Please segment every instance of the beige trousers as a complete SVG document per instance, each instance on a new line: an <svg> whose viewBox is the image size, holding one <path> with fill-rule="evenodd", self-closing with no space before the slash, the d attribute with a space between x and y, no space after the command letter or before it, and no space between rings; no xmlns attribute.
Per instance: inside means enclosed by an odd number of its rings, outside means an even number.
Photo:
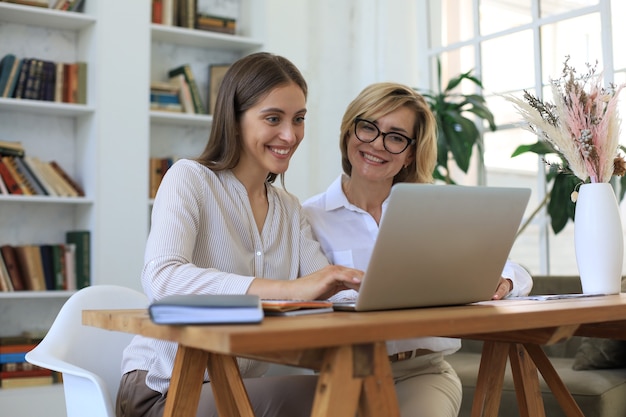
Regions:
<svg viewBox="0 0 626 417"><path fill-rule="evenodd" d="M402 417L457 417L460 408L461 398L461 384L459 378L441 354L435 353L391 364L394 376L396 391ZM289 417L310 416L317 380L316 375L284 375L256 378L245 378L244 382L256 417ZM132 371L122 377L117 399L116 411L117 417L162 417L166 397L148 388L145 383L147 371ZM197 417L217 417L211 386L207 383L203 385Z"/></svg>

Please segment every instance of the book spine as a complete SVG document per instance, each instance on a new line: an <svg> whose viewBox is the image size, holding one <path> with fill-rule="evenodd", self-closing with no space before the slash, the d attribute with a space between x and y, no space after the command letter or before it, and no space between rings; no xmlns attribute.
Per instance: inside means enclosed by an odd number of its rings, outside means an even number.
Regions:
<svg viewBox="0 0 626 417"><path fill-rule="evenodd" d="M45 291L46 287L40 251L38 246L34 245L17 245L15 248L20 269L23 273L24 280L26 284L26 289L33 291Z"/></svg>
<svg viewBox="0 0 626 417"><path fill-rule="evenodd" d="M31 62L31 60L27 58L23 58L21 67L18 79L15 88L13 96L15 98L23 98L24 93L26 85L26 81L28 77L29 69Z"/></svg>
<svg viewBox="0 0 626 417"><path fill-rule="evenodd" d="M203 105L198 86L190 66L187 64L183 65L174 69L169 72L169 77L172 78L177 75L183 73L191 92L192 99L194 104L194 109L196 114L204 114L206 113Z"/></svg>
<svg viewBox="0 0 626 417"><path fill-rule="evenodd" d="M15 290L12 284L11 278L3 258L4 257L0 256L0 291L7 292L11 292ZM2 346L0 346L0 352L2 352Z"/></svg>
<svg viewBox="0 0 626 417"><path fill-rule="evenodd" d="M52 249L52 245L49 244L37 245L40 253L44 279L46 290L56 290L55 280L55 276L53 262L52 258L53 254Z"/></svg>
<svg viewBox="0 0 626 417"><path fill-rule="evenodd" d="M82 187L71 177L69 175L56 161L50 161L49 164L61 177L75 192L77 196L85 197L85 193Z"/></svg>
<svg viewBox="0 0 626 417"><path fill-rule="evenodd" d="M25 177L18 172L14 159L16 157L5 156L1 158L3 163L6 168L7 168L11 175L15 180L21 190L21 194L27 195L31 195L36 194L32 188L28 183Z"/></svg>
<svg viewBox="0 0 626 417"><path fill-rule="evenodd" d="M28 168L38 180L47 195L52 196L59 196L54 188L48 181L46 177L33 157L28 156L24 156L23 159Z"/></svg>
<svg viewBox="0 0 626 417"><path fill-rule="evenodd" d="M10 194L19 195L23 194L22 190L15 178L13 176L11 172L8 168L4 163L0 157L0 175L4 181Z"/></svg>
<svg viewBox="0 0 626 417"><path fill-rule="evenodd" d="M1 175L0 176L0 194L5 195L9 195L10 193L8 189L8 187Z"/></svg>
<svg viewBox="0 0 626 417"><path fill-rule="evenodd" d="M1 246L0 247L0 252L8 271L15 291L21 291L26 290L26 286L23 279L22 274L19 268L19 263L16 252L14 246L6 244Z"/></svg>
<svg viewBox="0 0 626 417"><path fill-rule="evenodd" d="M15 62L16 58L14 54L9 53L4 56L0 62L0 92L4 91L9 82L11 72Z"/></svg>
<svg viewBox="0 0 626 417"><path fill-rule="evenodd" d="M72 243L76 245L75 267L76 279L76 289L81 289L90 285L90 232L87 230L80 230L78 231L70 231L66 232L66 243Z"/></svg>
<svg viewBox="0 0 626 417"><path fill-rule="evenodd" d="M14 157L13 160L15 164L17 170L25 179L28 184L34 195L47 195L47 193L42 186L41 183L36 176L28 167L24 161L22 157Z"/></svg>
<svg viewBox="0 0 626 417"><path fill-rule="evenodd" d="M6 98L13 97L13 95L21 69L22 65L22 60L16 59L14 63L8 79L7 84L4 90L0 92L2 97Z"/></svg>
<svg viewBox="0 0 626 417"><path fill-rule="evenodd" d="M66 289L65 274L65 250L63 244L52 244L52 261L54 281L54 289L61 290Z"/></svg>

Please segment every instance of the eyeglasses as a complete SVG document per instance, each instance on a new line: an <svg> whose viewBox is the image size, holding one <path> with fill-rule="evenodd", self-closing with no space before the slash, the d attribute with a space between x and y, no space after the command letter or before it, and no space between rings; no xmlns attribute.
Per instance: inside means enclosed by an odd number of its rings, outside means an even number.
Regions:
<svg viewBox="0 0 626 417"><path fill-rule="evenodd" d="M380 136L382 135L384 148L389 152L393 154L399 154L405 151L408 147L416 142L416 140L396 132L383 132L373 123L367 120L359 118L355 118L355 134L358 140L364 143L370 143L376 140Z"/></svg>

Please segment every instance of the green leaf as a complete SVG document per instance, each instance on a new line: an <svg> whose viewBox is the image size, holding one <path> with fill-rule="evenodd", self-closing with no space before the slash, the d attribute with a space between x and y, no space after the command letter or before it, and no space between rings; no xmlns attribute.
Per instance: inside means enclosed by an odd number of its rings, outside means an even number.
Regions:
<svg viewBox="0 0 626 417"><path fill-rule="evenodd" d="M514 157L524 153L531 152L541 155L543 155L551 153L555 153L554 148L547 142L543 141L539 141L533 144L521 145L516 148L511 157Z"/></svg>
<svg viewBox="0 0 626 417"><path fill-rule="evenodd" d="M444 123L442 127L446 138L446 142L458 167L464 172L468 172L473 147L479 135L478 130L474 122L461 116L457 113L449 112L445 114Z"/></svg>
<svg viewBox="0 0 626 417"><path fill-rule="evenodd" d="M575 205L571 200L571 195L579 181L575 176L563 173L559 173L555 177L551 192L547 210L551 218L551 226L554 233L557 234L565 227L568 221L574 219Z"/></svg>

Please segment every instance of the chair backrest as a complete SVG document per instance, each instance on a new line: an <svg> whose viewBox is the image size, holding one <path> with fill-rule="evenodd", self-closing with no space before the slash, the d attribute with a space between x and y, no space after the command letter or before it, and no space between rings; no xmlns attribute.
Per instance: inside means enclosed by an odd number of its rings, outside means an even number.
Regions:
<svg viewBox="0 0 626 417"><path fill-rule="evenodd" d="M26 355L27 362L62 373L67 413L67 417L115 417L114 405L120 379L120 368L123 349L128 345L134 335L118 332L114 332L82 325L82 309L147 308L148 300L145 294L129 288L111 285L95 285L80 290L71 296L63 306L48 332L40 344Z"/></svg>

